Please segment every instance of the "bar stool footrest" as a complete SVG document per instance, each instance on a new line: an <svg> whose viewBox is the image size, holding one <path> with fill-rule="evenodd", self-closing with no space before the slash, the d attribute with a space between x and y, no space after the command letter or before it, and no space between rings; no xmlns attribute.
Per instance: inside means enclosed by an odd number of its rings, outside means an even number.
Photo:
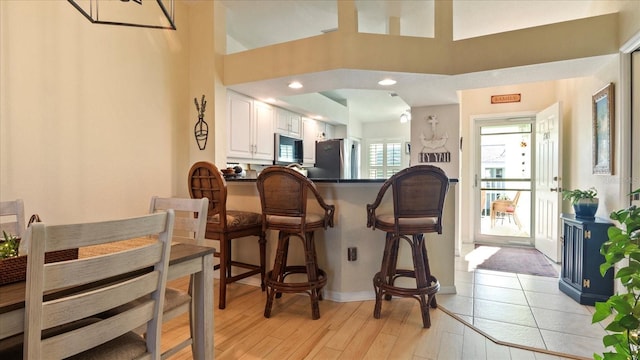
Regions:
<svg viewBox="0 0 640 360"><path fill-rule="evenodd" d="M403 297L413 297L422 295L426 295L430 296L434 295L439 291L440 287L439 281L434 276L430 276L430 286L424 287L402 287L385 283L384 279L380 272L377 272L374 277L374 287L381 290L383 294L388 294ZM410 270L396 270L396 276L394 276L393 281L401 277L408 277L415 278L414 272Z"/></svg>
<svg viewBox="0 0 640 360"><path fill-rule="evenodd" d="M327 281L326 271L318 268L317 281L297 282L284 282L287 276L295 274L307 274L306 267L304 266L287 266L283 274L283 281L277 281L272 279L272 271L268 271L266 278L266 286L279 293L292 293L307 292L315 289L320 290L326 285Z"/></svg>

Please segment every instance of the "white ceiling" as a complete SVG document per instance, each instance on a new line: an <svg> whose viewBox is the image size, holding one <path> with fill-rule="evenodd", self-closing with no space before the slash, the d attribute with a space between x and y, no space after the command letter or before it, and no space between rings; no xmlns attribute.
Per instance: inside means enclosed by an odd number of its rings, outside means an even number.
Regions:
<svg viewBox="0 0 640 360"><path fill-rule="evenodd" d="M293 79L304 83L303 93L317 95L321 92L333 99L348 104L349 116L365 121L386 121L399 118L401 113L411 107L458 103L457 91L461 90L587 76L592 75L607 61L608 56L598 57L452 76L357 70L338 70L236 85L229 88L258 99L273 98L279 99L277 105L301 112L309 116L318 115L316 109L305 109L294 103L285 102L287 97L302 91L294 92L285 86ZM223 0L227 10L228 53L321 34L324 31L337 27L337 12L335 0L304 0L300 1L282 0ZM613 12L617 11L622 2L616 0L552 0L454 0L454 40ZM420 21L433 22L433 0L398 0L392 1L356 0L359 13L373 12L402 15L402 5L417 13L416 4L423 5L425 18ZM386 88L377 84L380 78L391 77L397 80L397 84ZM392 92L399 96L389 96Z"/></svg>

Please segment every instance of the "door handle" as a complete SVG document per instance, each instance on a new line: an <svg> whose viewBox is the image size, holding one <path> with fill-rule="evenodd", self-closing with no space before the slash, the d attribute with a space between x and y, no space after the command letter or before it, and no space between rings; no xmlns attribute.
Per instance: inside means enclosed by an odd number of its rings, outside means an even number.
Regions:
<svg viewBox="0 0 640 360"><path fill-rule="evenodd" d="M550 188L550 191L553 192L558 192L562 190L559 188Z"/></svg>

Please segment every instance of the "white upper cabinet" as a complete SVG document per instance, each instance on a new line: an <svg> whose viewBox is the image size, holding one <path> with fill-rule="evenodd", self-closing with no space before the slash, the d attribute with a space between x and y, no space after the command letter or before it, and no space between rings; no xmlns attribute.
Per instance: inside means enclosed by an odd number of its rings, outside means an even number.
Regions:
<svg viewBox="0 0 640 360"><path fill-rule="evenodd" d="M335 138L334 125L322 122L322 126L324 129L324 138L327 139L333 139Z"/></svg>
<svg viewBox="0 0 640 360"><path fill-rule="evenodd" d="M303 165L308 166L313 166L315 162L315 145L319 135L319 122L315 120L308 118L303 118Z"/></svg>
<svg viewBox="0 0 640 360"><path fill-rule="evenodd" d="M271 106L254 100L245 96L231 92L229 92L228 99L228 141L227 162L240 162L251 161L251 163L264 164L272 164L274 151L274 138L273 134L274 110Z"/></svg>
<svg viewBox="0 0 640 360"><path fill-rule="evenodd" d="M276 132L282 134L298 138L301 138L302 134L302 120L301 115L295 113L281 108L277 108L276 115Z"/></svg>
<svg viewBox="0 0 640 360"><path fill-rule="evenodd" d="M274 133L273 129L274 115L274 108L271 106L254 100L255 125L254 130L254 142L255 146L253 159L267 160L271 164L274 159Z"/></svg>

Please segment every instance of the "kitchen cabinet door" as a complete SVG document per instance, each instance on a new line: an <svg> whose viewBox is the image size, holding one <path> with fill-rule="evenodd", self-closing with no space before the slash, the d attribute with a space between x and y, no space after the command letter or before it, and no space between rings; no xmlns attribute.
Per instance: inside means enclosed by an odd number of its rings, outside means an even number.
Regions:
<svg viewBox="0 0 640 360"><path fill-rule="evenodd" d="M282 134L293 137L298 138L302 137L302 119L300 115L290 111L283 109L278 108L276 112L276 132Z"/></svg>
<svg viewBox="0 0 640 360"><path fill-rule="evenodd" d="M228 96L228 136L227 161L267 165L273 164L274 156L274 108L267 104L256 101L243 95L230 92Z"/></svg>
<svg viewBox="0 0 640 360"><path fill-rule="evenodd" d="M271 163L274 159L274 131L273 127L274 117L274 108L270 105L254 101L254 110L255 112L253 132L254 146L253 159L270 161Z"/></svg>
<svg viewBox="0 0 640 360"><path fill-rule="evenodd" d="M228 148L227 157L236 158L252 158L253 148L254 141L252 137L253 117L253 102L250 98L233 93L229 93L228 98Z"/></svg>
<svg viewBox="0 0 640 360"><path fill-rule="evenodd" d="M308 118L303 118L303 165L308 166L313 166L315 162L315 146L318 135L318 121Z"/></svg>

